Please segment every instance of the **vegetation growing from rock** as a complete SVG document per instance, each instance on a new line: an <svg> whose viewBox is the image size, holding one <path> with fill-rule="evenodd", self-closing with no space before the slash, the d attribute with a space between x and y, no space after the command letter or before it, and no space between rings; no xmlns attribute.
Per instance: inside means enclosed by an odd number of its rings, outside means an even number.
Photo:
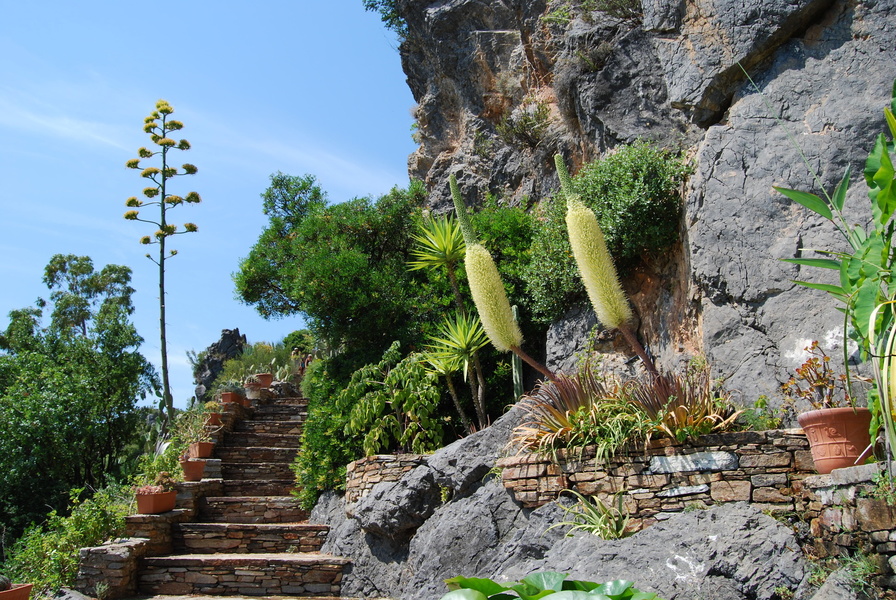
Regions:
<svg viewBox="0 0 896 600"><path fill-rule="evenodd" d="M624 145L583 167L571 182L572 192L579 195L583 204L594 212L605 237L607 248L623 269L637 260L669 247L677 239L681 212L680 188L690 170L681 158L644 140L628 145ZM576 303L585 300L584 288L579 280L569 241L565 219L566 207L565 197L559 195L540 203L536 210L537 225L533 238L530 262L524 276L533 314L538 321L549 322L560 317Z"/></svg>

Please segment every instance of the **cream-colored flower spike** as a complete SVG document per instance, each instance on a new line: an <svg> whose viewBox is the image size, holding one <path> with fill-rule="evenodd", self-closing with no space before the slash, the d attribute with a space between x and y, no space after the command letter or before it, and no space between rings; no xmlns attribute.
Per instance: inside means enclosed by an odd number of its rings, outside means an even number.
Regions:
<svg viewBox="0 0 896 600"><path fill-rule="evenodd" d="M633 314L627 299L620 285L615 268L594 212L573 195L568 200L566 221L571 247L584 285L599 320L608 328L620 328L633 319Z"/></svg>
<svg viewBox="0 0 896 600"><path fill-rule="evenodd" d="M522 333L514 317L499 274L491 255L485 247L477 243L466 247L465 266L470 289L484 329L494 346L500 351L509 351L522 345Z"/></svg>

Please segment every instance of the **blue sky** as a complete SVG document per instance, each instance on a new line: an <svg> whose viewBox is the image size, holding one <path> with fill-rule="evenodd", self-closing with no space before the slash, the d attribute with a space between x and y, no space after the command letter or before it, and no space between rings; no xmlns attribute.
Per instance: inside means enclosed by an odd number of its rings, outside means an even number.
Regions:
<svg viewBox="0 0 896 600"><path fill-rule="evenodd" d="M189 139L193 148L175 158L198 166L198 175L178 179L174 193L199 192L202 204L179 207L170 214L175 223L196 222L200 232L173 238L179 256L167 263L169 357L176 405L184 406L194 388L185 352L204 349L226 328L238 327L252 341L277 341L304 323L297 317L267 322L235 299L231 276L266 224L259 195L268 186L270 173L314 174L332 202L385 193L395 185L407 185L407 157L415 148L410 136L412 98L401 69L396 37L382 26L377 13L365 12L361 0L279 1L252 4L204 0L154 5L125 2L2 2L0 29L0 183L0 328L6 328L8 311L27 306L50 293L41 282L44 265L57 253L91 256L97 269L110 263L131 266L136 293L134 322L144 339L143 354L159 365L157 272L137 239L152 233L150 225L123 220L126 197L140 195L145 180L124 165L148 139L141 126L159 98L167 99L185 126L178 137Z"/></svg>

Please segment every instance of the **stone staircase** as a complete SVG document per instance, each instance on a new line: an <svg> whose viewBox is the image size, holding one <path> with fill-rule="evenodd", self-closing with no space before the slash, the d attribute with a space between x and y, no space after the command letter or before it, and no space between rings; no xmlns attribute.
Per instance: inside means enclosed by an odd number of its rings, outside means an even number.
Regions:
<svg viewBox="0 0 896 600"><path fill-rule="evenodd" d="M191 521L171 522L170 552L160 556L146 556L140 560L136 583L139 593L151 595L282 596L339 597L341 579L348 560L319 553L329 527L307 523L307 514L289 494L295 480L289 466L298 452L299 437L306 413L306 401L302 398L276 398L257 401L253 408L239 411L229 430L220 433L214 456L220 460L221 481L205 480L206 492L198 497Z"/></svg>

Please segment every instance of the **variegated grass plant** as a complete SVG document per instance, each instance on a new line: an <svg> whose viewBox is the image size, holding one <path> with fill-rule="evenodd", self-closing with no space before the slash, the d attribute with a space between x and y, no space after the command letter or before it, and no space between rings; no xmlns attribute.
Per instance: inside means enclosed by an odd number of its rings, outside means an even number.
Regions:
<svg viewBox="0 0 896 600"><path fill-rule="evenodd" d="M609 506L597 497L587 497L573 490L566 489L562 492L574 496L577 502L571 506L559 505L572 519L559 522L549 527L546 531L557 527L569 526L566 535L571 536L574 531L584 531L600 537L605 540L620 539L631 535L635 532L630 526L630 514L624 503L624 493L613 494L613 502Z"/></svg>

